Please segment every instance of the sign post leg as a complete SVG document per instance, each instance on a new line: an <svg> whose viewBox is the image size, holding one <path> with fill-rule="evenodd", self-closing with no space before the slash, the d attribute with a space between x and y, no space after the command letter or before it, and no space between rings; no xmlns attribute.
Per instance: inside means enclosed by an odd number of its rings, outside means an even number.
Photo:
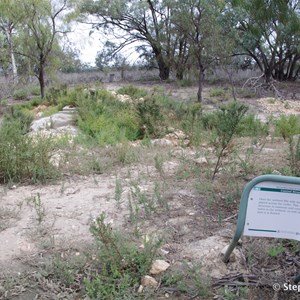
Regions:
<svg viewBox="0 0 300 300"><path fill-rule="evenodd" d="M300 272L294 279L294 283L297 284L300 282Z"/></svg>
<svg viewBox="0 0 300 300"><path fill-rule="evenodd" d="M238 242L238 240L236 241L237 240L232 240L230 244L227 249L223 258L223 262L226 263L227 263L232 252L236 246Z"/></svg>

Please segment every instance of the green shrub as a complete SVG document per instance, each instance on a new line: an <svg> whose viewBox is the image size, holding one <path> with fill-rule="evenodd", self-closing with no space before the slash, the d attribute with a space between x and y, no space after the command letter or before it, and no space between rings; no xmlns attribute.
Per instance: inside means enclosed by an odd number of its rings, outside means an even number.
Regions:
<svg viewBox="0 0 300 300"><path fill-rule="evenodd" d="M253 90L249 89L241 88L242 89L237 89L238 96L241 98L255 98L256 96L255 92Z"/></svg>
<svg viewBox="0 0 300 300"><path fill-rule="evenodd" d="M196 145L200 144L203 129L202 122L202 107L200 103L194 103L190 104L185 107L181 107L181 111L185 113L181 117L182 121L181 122L183 130L189 135L190 142Z"/></svg>
<svg viewBox="0 0 300 300"><path fill-rule="evenodd" d="M28 89L24 88L16 90L13 94L13 98L16 100L22 100L26 99L29 95L29 93Z"/></svg>
<svg viewBox="0 0 300 300"><path fill-rule="evenodd" d="M58 175L58 173L54 166L49 162L54 149L54 144L52 138L38 137L33 138L24 134L24 124L19 120L5 120L0 127L0 182L8 183L9 182L43 182Z"/></svg>
<svg viewBox="0 0 300 300"><path fill-rule="evenodd" d="M212 97L221 97L226 95L226 93L224 89L222 88L212 88L209 93L209 96Z"/></svg>
<svg viewBox="0 0 300 300"><path fill-rule="evenodd" d="M28 109L24 108L21 106L12 106L8 111L5 116L4 118L5 122L10 123L10 122L18 124L20 128L22 133L24 134L28 132L31 124L33 120L33 113L31 113Z"/></svg>
<svg viewBox="0 0 300 300"><path fill-rule="evenodd" d="M163 120L163 115L162 115L160 106L157 103L157 101L155 97L146 97L143 102L138 102L136 106L137 113L139 120L140 128L145 131L145 136L160 137L161 135L161 123Z"/></svg>
<svg viewBox="0 0 300 300"><path fill-rule="evenodd" d="M117 90L117 93L120 94L127 95L133 98L133 99L137 99L143 97L145 97L147 94L147 92L132 85L126 85Z"/></svg>
<svg viewBox="0 0 300 300"><path fill-rule="evenodd" d="M122 103L114 98L112 94L107 91L100 90L96 99L88 98L77 102L79 115L78 124L83 131L97 140L99 144L114 144L125 141L137 139L140 135L140 130L139 121L134 109L129 103Z"/></svg>
<svg viewBox="0 0 300 300"><path fill-rule="evenodd" d="M29 92L31 95L38 96L40 95L40 87L36 85L32 85L34 86L31 86L27 89L29 89Z"/></svg>
<svg viewBox="0 0 300 300"><path fill-rule="evenodd" d="M289 161L289 166L291 170L292 175L295 176L300 177L300 139L299 135L295 141L293 137L290 137L289 140L289 153L288 157Z"/></svg>
<svg viewBox="0 0 300 300"><path fill-rule="evenodd" d="M183 80L178 80L176 81L176 85L179 87L190 87L194 85L194 84L193 80L189 79L181 79Z"/></svg>
<svg viewBox="0 0 300 300"><path fill-rule="evenodd" d="M50 116L60 111L58 104L57 106L49 106L47 109L43 110L43 115L41 116L45 117Z"/></svg>
<svg viewBox="0 0 300 300"><path fill-rule="evenodd" d="M29 102L32 107L34 107L38 106L42 104L44 100L39 97L36 97L34 98Z"/></svg>
<svg viewBox="0 0 300 300"><path fill-rule="evenodd" d="M300 128L299 117L295 115L291 115L287 116L286 115L282 115L275 123L276 129L277 134L281 135L285 140L291 138L292 136L300 133Z"/></svg>
<svg viewBox="0 0 300 300"><path fill-rule="evenodd" d="M98 248L98 260L99 265L96 269L95 273L85 279L84 283L87 295L92 299L101 299L105 300L122 299L132 299L135 293L135 289L139 286L141 277L149 272L152 263L156 255L158 249L161 245L161 240L144 242L144 249L139 249L139 247L125 235L112 230L110 224L105 224L105 217L103 213L91 227L91 231L96 241Z"/></svg>
<svg viewBox="0 0 300 300"><path fill-rule="evenodd" d="M253 137L258 136L264 136L268 135L269 129L269 124L261 121L252 114L247 114L247 115L243 117L239 125L239 135L242 136L249 136Z"/></svg>
<svg viewBox="0 0 300 300"><path fill-rule="evenodd" d="M248 108L244 105L237 102L234 102L227 105L221 106L213 115L212 122L213 138L212 142L215 152L217 156L217 160L214 171L212 176L212 180L214 179L221 166L221 162L225 150L228 149L234 135L238 134L240 130L239 125L245 114Z"/></svg>

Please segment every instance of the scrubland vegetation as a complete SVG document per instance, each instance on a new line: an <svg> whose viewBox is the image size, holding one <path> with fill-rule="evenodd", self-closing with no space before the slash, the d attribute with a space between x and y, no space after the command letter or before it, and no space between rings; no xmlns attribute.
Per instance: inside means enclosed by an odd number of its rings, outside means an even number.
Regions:
<svg viewBox="0 0 300 300"><path fill-rule="evenodd" d="M49 0L0 0L0 7L0 261L0 299L226 299L297 299L297 293L272 290L273 283L288 283L299 270L299 242L288 240L243 238L233 259L226 266L220 259L221 248L232 238L241 194L245 184L257 175L270 174L300 176L300 122L299 113L300 31L299 2L281 0L169 1L135 0L130 1L82 0L55 1ZM80 61L80 51L75 42L68 39L71 29L90 24L90 33L102 33L101 44L93 66ZM72 131L58 131L51 118L66 108L73 113ZM163 260L167 268L159 274L152 273L153 263L158 259ZM33 130L32 123L49 116L49 123L41 130Z"/></svg>
<svg viewBox="0 0 300 300"><path fill-rule="evenodd" d="M208 299L217 294L221 299L246 297L252 293L248 286L229 289L214 289L209 275L200 274L201 266L194 266L189 263L179 271L168 271L159 277L160 285L157 289L146 289L138 292L141 278L148 273L154 259L160 257L159 250L166 240L164 236L155 235L145 238L142 228L147 221L169 211L168 192L182 181L205 199L206 209L217 218L217 222L222 227L222 220L236 211L242 187L249 178L275 171L283 175L299 176L300 146L299 138L300 128L299 117L295 115L284 116L262 122L241 102L226 100L210 112L206 112L202 105L193 101L180 101L166 94L163 89L155 87L147 90L131 85L124 85L115 92L108 91L102 86L92 87L79 85L71 88L64 87L52 88L45 99L36 98L7 108L1 124L0 141L0 181L9 186L17 184L47 184L57 182L67 175L111 174L127 166L136 166L141 163L152 164L157 172L152 196L144 193L133 179L130 184L129 217L130 226L122 233L105 222L106 214L101 214L91 225L91 231L96 243L83 257L61 256L54 252L42 265L37 273L22 273L18 279L8 276L1 279L2 284L1 297L5 298L29 289L30 284L42 285L50 278L49 293L58 299L88 296L92 299L109 299L160 298L167 294L175 299L195 298ZM66 135L46 136L42 133L30 134L30 125L34 115L34 107L44 106L43 114L47 116L60 110L67 105L77 108L76 123L79 129L78 135L71 139ZM172 156L172 146L155 146L152 141L163 140L169 134L179 134L178 145L183 154L178 157L179 165L175 175L168 174L163 166ZM295 242L283 241L269 242L264 256L280 260L284 254L292 252L297 256L299 249ZM262 163L258 157L267 143L286 143L283 162ZM124 182L128 175L116 177L114 198L116 209L120 209L123 200ZM47 216L43 208L43 198L39 195L32 198L39 225ZM218 88L211 88L209 95L212 99L223 95ZM59 166L51 161L53 153L61 153ZM196 154L194 159L184 152L191 148ZM205 158L205 163L196 164L197 157ZM250 255L254 255L249 247L245 246ZM6 212L1 212L1 218L5 218Z"/></svg>

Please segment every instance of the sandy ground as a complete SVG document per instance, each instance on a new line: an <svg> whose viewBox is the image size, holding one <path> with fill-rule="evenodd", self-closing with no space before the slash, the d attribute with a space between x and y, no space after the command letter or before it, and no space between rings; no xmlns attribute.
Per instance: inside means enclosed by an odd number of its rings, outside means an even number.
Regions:
<svg viewBox="0 0 300 300"><path fill-rule="evenodd" d="M23 258L38 257L50 247L72 247L80 250L81 246L92 243L93 239L89 230L91 223L101 212L105 212L107 222L111 223L113 228L126 229L129 223L129 213L128 203L131 178L127 180L129 166L118 171L118 177L124 175L124 189L120 206L115 202L116 176L107 174L84 177L74 176L56 184L43 186L21 185L8 186L0 185L0 269L8 271L17 271L24 267L21 263ZM144 233L167 233L167 241L162 248L162 256L172 263L173 268L179 267L182 260L197 261L204 265L203 271L214 277L224 276L233 272L247 272L242 252L236 250L232 261L227 265L222 262L220 254L222 249L229 244L234 232L236 216L230 214L222 216L222 227L219 223L218 216L207 209L207 201L186 183L182 181L170 190L166 196L169 207L167 212L159 212L155 218L145 221L141 229ZM262 98L258 100L243 99L260 118L266 120L270 115L291 114L300 114L300 107L299 102L291 99L285 102L271 98ZM144 178L140 189L148 190L158 176L152 166L132 166L130 172L131 176ZM262 162L271 164L284 154L284 143L280 142L267 144L263 151L257 152ZM174 176L179 169L179 159L176 157L164 162L164 168L169 177ZM168 87L170 94L176 93L177 97L187 99L195 92L195 88L189 88L179 91L173 91ZM195 156L195 152L191 153L191 149L176 149L191 157ZM215 108L210 104L204 104L207 110ZM115 90L117 86L110 85L108 89ZM175 149L168 149L168 153ZM280 146L279 154L276 152ZM207 87L205 93L209 93Z"/></svg>

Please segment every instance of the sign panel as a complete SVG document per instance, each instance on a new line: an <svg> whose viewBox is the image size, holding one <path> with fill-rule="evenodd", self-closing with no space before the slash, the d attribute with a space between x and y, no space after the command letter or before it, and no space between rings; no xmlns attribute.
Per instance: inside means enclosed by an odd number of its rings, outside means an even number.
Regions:
<svg viewBox="0 0 300 300"><path fill-rule="evenodd" d="M292 239L300 241L300 185L281 182L263 181L254 186L249 193L244 231L244 235L250 236L267 237Z"/></svg>

